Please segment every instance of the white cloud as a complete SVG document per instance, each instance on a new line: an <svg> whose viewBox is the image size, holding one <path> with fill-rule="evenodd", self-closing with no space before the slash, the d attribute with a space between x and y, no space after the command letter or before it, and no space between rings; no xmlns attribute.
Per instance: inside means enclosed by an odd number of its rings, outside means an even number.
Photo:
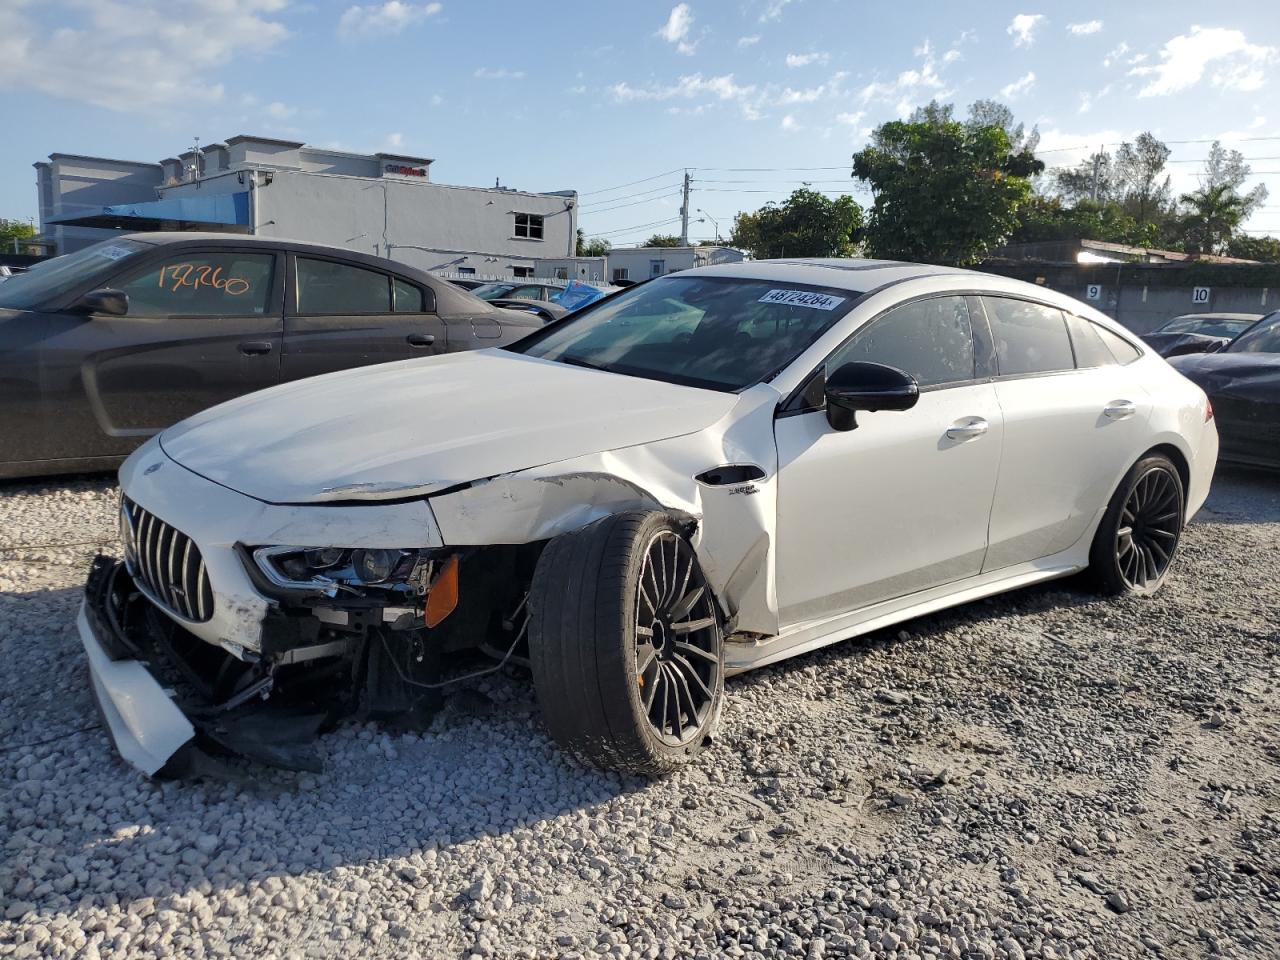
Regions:
<svg viewBox="0 0 1280 960"><path fill-rule="evenodd" d="M384 142L384 148L389 150L392 149L400 149L403 145L403 134L398 132L394 132L387 135Z"/></svg>
<svg viewBox="0 0 1280 960"><path fill-rule="evenodd" d="M45 27L24 15L24 0L1 0L0 5L0 87L13 96L14 91L28 90L120 111L150 112L181 101L186 107L222 100L225 87L217 80L220 70L238 59L271 50L290 35L275 16L285 7L285 0L194 0L184 5L181 17L175 17L172 4L161 0L106 0L69 4L59 10L56 25Z"/></svg>
<svg viewBox="0 0 1280 960"><path fill-rule="evenodd" d="M442 4L438 2L416 4L402 0L387 0L382 4L354 5L347 8L339 19L337 31L341 37L350 38L359 35L383 35L399 32L408 26L435 16L441 12Z"/></svg>
<svg viewBox="0 0 1280 960"><path fill-rule="evenodd" d="M777 96L777 103L784 105L789 104L814 102L824 97L828 91L827 85L823 84L816 87L797 90L787 87Z"/></svg>
<svg viewBox="0 0 1280 960"><path fill-rule="evenodd" d="M761 23L777 20L792 0L768 0L759 18Z"/></svg>
<svg viewBox="0 0 1280 960"><path fill-rule="evenodd" d="M1069 24L1067 28L1070 33L1077 36L1083 36L1097 33L1103 28L1103 21L1095 19L1086 22Z"/></svg>
<svg viewBox="0 0 1280 960"><path fill-rule="evenodd" d="M829 54L825 52L812 52L804 54L796 54L788 53L785 58L787 67L794 68L807 66L813 64L826 64L829 60Z"/></svg>
<svg viewBox="0 0 1280 960"><path fill-rule="evenodd" d="M782 130L793 131L799 129L800 126L793 116L788 114L789 115L784 116L780 124Z"/></svg>
<svg viewBox="0 0 1280 960"><path fill-rule="evenodd" d="M855 126L859 124L865 115L864 111L852 112L854 113L844 112L837 114L835 119L837 123L849 126Z"/></svg>
<svg viewBox="0 0 1280 960"><path fill-rule="evenodd" d="M433 94L430 101L433 106L441 106L444 102L444 97L437 93L438 94Z"/></svg>
<svg viewBox="0 0 1280 960"><path fill-rule="evenodd" d="M760 35L740 36L736 44L742 48L753 46L759 42L761 38Z"/></svg>
<svg viewBox="0 0 1280 960"><path fill-rule="evenodd" d="M620 102L639 101L658 101L674 99L692 99L699 96L705 96L724 101L743 100L751 96L756 90L754 85L740 85L735 82L732 74L706 78L701 73L680 77L675 84L665 86L633 87L623 81L608 88L614 98Z"/></svg>
<svg viewBox="0 0 1280 960"><path fill-rule="evenodd" d="M914 106L933 98L944 99L952 94L939 72L932 47L927 43L915 51L922 59L919 68L902 71L893 81L874 81L864 86L859 93L861 103L866 104L875 101L896 101L895 108L899 115L909 114Z"/></svg>
<svg viewBox="0 0 1280 960"><path fill-rule="evenodd" d="M681 3L673 7L665 24L659 29L658 34L663 40L675 45L680 53L691 56L695 51L696 41L690 42L688 38L694 22L694 17L692 9L688 3Z"/></svg>
<svg viewBox="0 0 1280 960"><path fill-rule="evenodd" d="M962 59L962 53L957 49L953 48L945 52L942 58L942 62L945 64L949 64Z"/></svg>
<svg viewBox="0 0 1280 960"><path fill-rule="evenodd" d="M1005 31L1014 38L1014 46L1031 46L1034 42L1034 32L1045 19L1044 15L1038 14L1018 14L1012 20Z"/></svg>
<svg viewBox="0 0 1280 960"><path fill-rule="evenodd" d="M279 101L274 101L264 106L264 111L268 117L278 120L286 119L292 116L296 113L296 108L290 107Z"/></svg>
<svg viewBox="0 0 1280 960"><path fill-rule="evenodd" d="M474 71L474 76L479 79L492 80L514 80L523 79L525 75L524 71L515 71L504 68L491 68L482 66Z"/></svg>
<svg viewBox="0 0 1280 960"><path fill-rule="evenodd" d="M1017 80L1001 88L1001 95L1006 99L1015 99L1029 91L1034 84L1036 79L1034 72L1029 72Z"/></svg>
<svg viewBox="0 0 1280 960"><path fill-rule="evenodd" d="M1159 52L1160 63L1149 66L1135 67L1129 71L1129 75L1150 77L1149 82L1138 92L1140 97L1164 96L1191 88L1200 82L1211 65L1218 65L1211 76L1211 84L1217 88L1229 91L1251 91L1259 89L1266 80L1265 67L1277 59L1277 48L1249 43L1242 31L1232 29L1192 26L1190 32L1170 39Z"/></svg>
<svg viewBox="0 0 1280 960"><path fill-rule="evenodd" d="M1114 152L1116 143L1133 139L1133 133L1111 129L1107 129L1084 132L1065 131L1055 126L1042 131L1036 153L1050 167L1073 166L1086 159L1101 148Z"/></svg>
<svg viewBox="0 0 1280 960"><path fill-rule="evenodd" d="M1106 68L1117 62L1128 53L1131 49L1127 43L1122 41L1105 56L1102 62L1103 67Z"/></svg>

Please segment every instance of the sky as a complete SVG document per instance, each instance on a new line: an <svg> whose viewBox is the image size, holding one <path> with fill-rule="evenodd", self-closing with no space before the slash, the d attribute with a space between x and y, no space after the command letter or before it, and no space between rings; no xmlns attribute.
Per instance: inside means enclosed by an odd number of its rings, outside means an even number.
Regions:
<svg viewBox="0 0 1280 960"><path fill-rule="evenodd" d="M1039 155L1049 166L1066 165L1148 129L1170 144L1175 191L1192 190L1209 142L1216 137L1243 153L1272 196L1247 224L1251 232L1280 234L1280 8L1274 0L1205 4L867 2L863 0L706 0L616 3L385 0L366 3L293 0L0 0L0 219L37 216L34 163L54 151L153 161L239 134L267 136L359 152L385 151L434 158L430 176L439 183L580 191L580 226L618 246L639 243L654 232L678 232L679 185L686 168L692 178L692 239L729 235L735 213L784 198L801 183L869 203L869 193L849 176L850 158L877 126L935 98L964 110L976 99L997 98L1041 133Z"/></svg>

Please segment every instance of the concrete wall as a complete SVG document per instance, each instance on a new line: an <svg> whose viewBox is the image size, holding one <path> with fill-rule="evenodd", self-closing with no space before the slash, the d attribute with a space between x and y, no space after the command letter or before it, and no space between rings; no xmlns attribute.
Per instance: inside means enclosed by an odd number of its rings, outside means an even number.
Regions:
<svg viewBox="0 0 1280 960"><path fill-rule="evenodd" d="M623 248L610 250L606 257L608 271L605 279L612 282L618 269L628 270L625 279L633 281L642 281L656 275L662 275L699 266L744 260L743 253L730 247L709 246L705 247L677 247ZM655 263L659 264L657 273L653 272Z"/></svg>
<svg viewBox="0 0 1280 960"><path fill-rule="evenodd" d="M1155 264L1115 264L1067 265L1022 263L1018 264L985 264L979 269L1036 283L1072 296L1114 318L1137 334L1149 332L1175 316L1192 313L1224 312L1265 314L1280 307L1280 265L1247 266L1204 264L1173 265ZM1207 299L1196 300L1196 289L1207 290ZM1096 289L1097 299L1090 298L1091 287Z"/></svg>
<svg viewBox="0 0 1280 960"><path fill-rule="evenodd" d="M162 173L160 165L53 153L48 162L37 165L40 207L40 232L56 241L58 254L70 252L113 235L116 231L48 224L48 218L96 210L106 205L156 200Z"/></svg>

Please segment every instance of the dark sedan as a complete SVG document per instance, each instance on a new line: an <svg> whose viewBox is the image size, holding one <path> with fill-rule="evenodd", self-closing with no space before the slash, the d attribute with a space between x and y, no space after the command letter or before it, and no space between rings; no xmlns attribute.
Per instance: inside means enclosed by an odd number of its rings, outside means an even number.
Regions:
<svg viewBox="0 0 1280 960"><path fill-rule="evenodd" d="M1263 314L1231 313L1206 313L1178 316L1143 336L1142 339L1162 356L1167 358L1184 354L1212 352L1221 348L1261 318Z"/></svg>
<svg viewBox="0 0 1280 960"><path fill-rule="evenodd" d="M1206 391L1212 403L1219 432L1221 459L1262 466L1280 468L1280 310L1259 320L1216 353L1174 357L1170 361L1173 366Z"/></svg>
<svg viewBox="0 0 1280 960"><path fill-rule="evenodd" d="M541 317L501 309L410 266L341 249L282 240L226 234L152 233L124 235L42 263L0 285L0 478L110 469L153 433L217 403L279 383L356 366L511 343L542 325ZM377 427L352 423L353 431Z"/></svg>

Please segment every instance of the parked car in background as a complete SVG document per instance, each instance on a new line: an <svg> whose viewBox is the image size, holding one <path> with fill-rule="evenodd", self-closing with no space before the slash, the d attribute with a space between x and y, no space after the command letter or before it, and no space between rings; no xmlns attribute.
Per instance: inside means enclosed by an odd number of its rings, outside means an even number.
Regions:
<svg viewBox="0 0 1280 960"><path fill-rule="evenodd" d="M419 710L438 694L443 653L471 645L527 661L549 733L573 755L598 766L657 775L690 762L716 738L728 676L936 610L1086 569L1106 594L1153 594L1167 578L1183 526L1207 497L1218 441L1205 395L1110 319L1073 298L1015 280L948 268L872 261L797 260L720 264L658 278L593 304L509 347L334 374L242 398L171 427L134 454L121 470L124 559L96 558L79 624L95 691L118 749L147 774L181 762L186 749L225 749L284 765L315 765L314 732L339 717ZM165 676L193 680L171 697ZM466 400L440 412L442 397Z"/></svg>
<svg viewBox="0 0 1280 960"><path fill-rule="evenodd" d="M1275 311L1254 323L1222 349L1214 353L1173 357L1170 362L1176 369L1205 390L1212 402L1221 438L1221 457L1226 460L1265 467L1280 468L1280 311Z"/></svg>
<svg viewBox="0 0 1280 960"><path fill-rule="evenodd" d="M500 309L422 271L386 260L326 246L229 234L153 233L124 235L48 261L0 285L0 478L112 468L143 441L168 425L230 398L277 384L346 368L510 343L542 325L538 317Z"/></svg>
<svg viewBox="0 0 1280 960"><path fill-rule="evenodd" d="M514 281L492 281L477 287L471 291L476 296L485 300L531 300L550 301L552 297L564 288L563 284L551 284L540 281L536 282L521 280Z"/></svg>
<svg viewBox="0 0 1280 960"><path fill-rule="evenodd" d="M489 282L484 280L455 277L447 277L448 282L461 289L471 292Z"/></svg>
<svg viewBox="0 0 1280 960"><path fill-rule="evenodd" d="M1183 354L1212 352L1221 348L1261 318L1263 314L1231 313L1205 313L1180 316L1143 335L1142 339L1151 346L1162 356L1166 358Z"/></svg>

